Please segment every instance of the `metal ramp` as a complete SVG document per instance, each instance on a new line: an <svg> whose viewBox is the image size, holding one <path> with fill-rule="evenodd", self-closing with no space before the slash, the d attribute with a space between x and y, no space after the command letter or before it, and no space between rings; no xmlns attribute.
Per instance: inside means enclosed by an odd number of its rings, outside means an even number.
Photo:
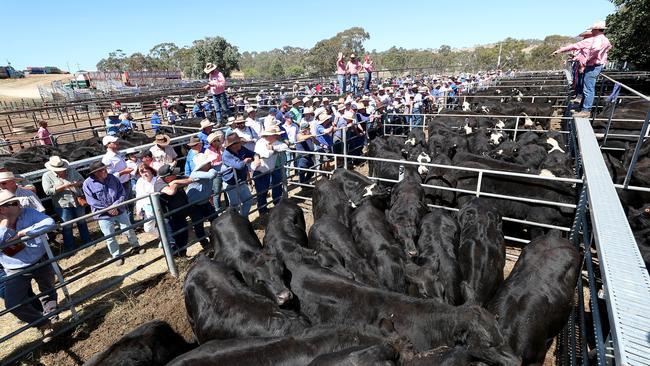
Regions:
<svg viewBox="0 0 650 366"><path fill-rule="evenodd" d="M616 365L650 365L650 279L617 193L599 149L595 134L588 119L584 118L574 118L582 162L584 169L584 179L586 183L592 230L598 252L600 267L611 329L611 337Z"/></svg>

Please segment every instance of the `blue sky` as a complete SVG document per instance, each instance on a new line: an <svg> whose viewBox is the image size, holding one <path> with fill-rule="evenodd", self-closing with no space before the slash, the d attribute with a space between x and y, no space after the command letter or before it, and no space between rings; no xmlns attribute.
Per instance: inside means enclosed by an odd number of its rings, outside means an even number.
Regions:
<svg viewBox="0 0 650 366"><path fill-rule="evenodd" d="M0 66L10 60L15 67L23 69L28 66L56 66L64 68L93 70L97 62L119 47L128 54L139 51L146 54L153 45L163 42L173 42L180 46L189 45L195 40L210 36L222 36L241 51L263 51L287 45L310 48L317 42L353 26L361 26L372 36L365 44L366 49L386 50L392 46L411 48L436 48L445 43L455 48L496 42L509 36L518 39L539 38L552 34L576 35L594 22L616 10L609 0L530 0L394 1L377 0L367 1L307 1L270 0L185 2L164 0L66 1L29 0L31 1L3 1L0 31L4 38L0 44ZM348 13L340 17L341 11Z"/></svg>

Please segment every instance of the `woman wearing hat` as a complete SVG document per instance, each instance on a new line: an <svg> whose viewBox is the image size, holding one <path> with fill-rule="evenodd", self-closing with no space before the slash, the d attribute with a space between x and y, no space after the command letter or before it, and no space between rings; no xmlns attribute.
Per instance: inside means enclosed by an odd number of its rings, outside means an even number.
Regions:
<svg viewBox="0 0 650 366"><path fill-rule="evenodd" d="M177 154L174 149L170 144L171 139L168 135L164 134L156 135L154 141L155 145L150 148L154 159L154 161L158 162L160 165L167 164L174 166L176 165L176 160Z"/></svg>
<svg viewBox="0 0 650 366"><path fill-rule="evenodd" d="M8 278L5 283L4 307L21 321L30 324L35 323L44 336L43 342L49 342L52 331L52 322L47 318L39 322L43 317L56 310L57 304L57 294L55 288L55 278L52 265L34 266L39 263L47 260L45 234L55 228L55 223L52 218L31 208L21 206L18 197L8 190L0 190L0 244L3 248L0 252L0 268L4 268ZM36 282L40 291L38 299L33 299L32 286L32 279ZM7 243L16 240L14 244ZM27 301L31 298L36 301ZM27 240L17 241L23 238Z"/></svg>
<svg viewBox="0 0 650 366"><path fill-rule="evenodd" d="M274 125L267 128L262 132L261 137L256 143L254 152L257 158L252 162L251 167L254 171L254 178L257 196L257 206L260 214L268 213L267 202L267 194L269 187L272 187L272 197L274 203L278 203L282 195L282 170L280 169L284 163L284 153L289 147L278 139L282 133L278 126Z"/></svg>
<svg viewBox="0 0 650 366"><path fill-rule="evenodd" d="M240 206L239 211L242 216L248 217L252 203L252 198L250 190L246 182L248 178L249 166L253 160L254 156L253 151L245 147L241 142L241 138L236 134L229 134L224 145L225 150L223 154L223 180L226 184L225 190L228 197L230 207Z"/></svg>
<svg viewBox="0 0 650 366"><path fill-rule="evenodd" d="M224 135L221 131L215 131L208 136L209 147L204 153L210 162L211 168L220 173L222 166L223 147ZM222 186L223 184L221 175L219 173L213 181L213 203L216 210L219 211L220 207L220 195L222 191Z"/></svg>
<svg viewBox="0 0 650 366"><path fill-rule="evenodd" d="M212 96L213 105L216 113L217 122L221 125L223 116L227 116L230 114L228 104L228 98L226 92L226 87L227 83L223 74L217 70L217 66L209 62L204 69L204 73L208 74L208 84L203 88L209 91Z"/></svg>
<svg viewBox="0 0 650 366"><path fill-rule="evenodd" d="M131 224L126 206L115 207L119 204L125 201L127 196L123 186L118 178L108 173L107 168L101 161L95 161L89 165L89 175L83 183L83 192L93 213L108 208L112 209L95 216L101 231L106 238L106 243L110 254L114 258L120 255L120 249L114 234L116 224L122 229L128 228ZM138 239L133 229L126 230L127 237L132 250L138 253L144 253L144 249L139 246ZM117 261L118 266L124 264L124 257Z"/></svg>
<svg viewBox="0 0 650 366"><path fill-rule="evenodd" d="M29 207L41 212L45 212L45 209L37 195L32 191L18 185L17 182L23 180L23 178L19 176L15 176L12 172L4 171L0 173L0 190L7 190L16 196L23 208L24 207Z"/></svg>
<svg viewBox="0 0 650 366"><path fill-rule="evenodd" d="M83 216L85 213L85 198L81 187L84 180L82 176L74 169L70 167L68 161L60 158L59 156L52 156L45 165L46 171L42 177L42 186L45 193L52 198L55 211L64 222ZM74 240L72 229L72 225L67 225L62 228L64 248L65 251L73 250L76 246ZM76 223L83 244L91 241L86 222L83 220Z"/></svg>
<svg viewBox="0 0 650 366"><path fill-rule="evenodd" d="M194 168L194 164L193 159L196 154L201 153L203 145L199 138L195 136L191 136L187 145L190 148L186 156L186 160L184 170L185 176L189 176ZM207 138L206 141L207 144Z"/></svg>

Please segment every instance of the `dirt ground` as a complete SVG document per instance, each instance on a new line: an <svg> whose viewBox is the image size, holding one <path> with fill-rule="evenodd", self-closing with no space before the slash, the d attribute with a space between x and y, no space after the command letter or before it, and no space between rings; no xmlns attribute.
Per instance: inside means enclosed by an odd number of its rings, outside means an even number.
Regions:
<svg viewBox="0 0 650 366"><path fill-rule="evenodd" d="M48 74L46 75L28 75L24 78L16 79L0 79L0 100L14 100L23 98L28 99L40 99L40 95L38 91L38 85L49 86L51 82L60 80L66 83L74 77L69 74Z"/></svg>

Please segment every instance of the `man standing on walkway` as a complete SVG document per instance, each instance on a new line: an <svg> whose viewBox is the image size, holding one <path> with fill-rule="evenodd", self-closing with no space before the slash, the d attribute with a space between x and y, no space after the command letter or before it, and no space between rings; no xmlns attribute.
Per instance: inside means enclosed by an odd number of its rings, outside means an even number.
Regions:
<svg viewBox="0 0 650 366"><path fill-rule="evenodd" d="M209 62L204 69L204 71L208 76L209 83L203 88L212 94L212 99L216 114L217 122L218 124L222 124L223 118L227 118L230 114L228 104L228 99L225 91L227 83L223 74L217 70L217 66Z"/></svg>
<svg viewBox="0 0 650 366"><path fill-rule="evenodd" d="M354 96L358 96L360 94L358 88L358 75L362 68L361 64L354 53L352 53L346 67L347 72L350 76L350 91Z"/></svg>
<svg viewBox="0 0 650 366"><path fill-rule="evenodd" d="M595 89L597 78L600 73L607 62L607 55L612 46L609 40L604 34L606 27L605 21L598 21L591 27L592 37L586 38L581 41L568 46L563 47L553 52L553 55L564 52L573 51L583 52L586 56L586 66L584 70L583 81L583 95L580 112L574 113L574 117L589 118L595 95Z"/></svg>

